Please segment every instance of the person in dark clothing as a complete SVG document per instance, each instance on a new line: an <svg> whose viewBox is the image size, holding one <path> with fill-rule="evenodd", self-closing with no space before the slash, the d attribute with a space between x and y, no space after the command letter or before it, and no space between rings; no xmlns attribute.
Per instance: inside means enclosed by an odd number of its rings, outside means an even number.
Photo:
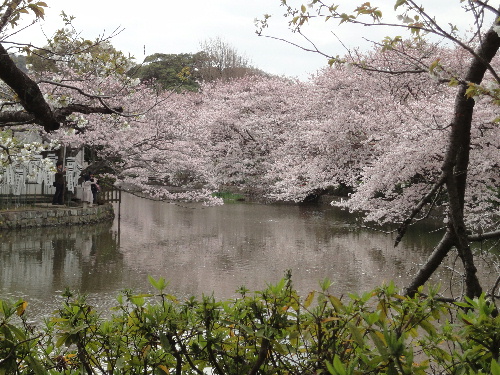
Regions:
<svg viewBox="0 0 500 375"><path fill-rule="evenodd" d="M97 204L97 196L99 192L100 188L98 184L98 180L95 177L93 173L90 173L89 177L90 177L91 184L91 188L93 199L93 204Z"/></svg>
<svg viewBox="0 0 500 375"><path fill-rule="evenodd" d="M63 168L63 164L60 160L56 164L56 169L54 185L56 189L52 202L53 205L64 205L64 200L65 180L66 168Z"/></svg>

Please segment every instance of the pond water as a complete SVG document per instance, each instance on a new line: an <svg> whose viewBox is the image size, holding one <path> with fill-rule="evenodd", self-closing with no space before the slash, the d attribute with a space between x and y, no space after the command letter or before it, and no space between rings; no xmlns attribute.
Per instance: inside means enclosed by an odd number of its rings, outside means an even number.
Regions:
<svg viewBox="0 0 500 375"><path fill-rule="evenodd" d="M96 225L58 228L47 228L0 232L0 298L24 298L29 302L31 315L47 314L59 303L60 295L66 287L88 294L91 303L105 310L115 304L115 297L125 288L140 292L151 291L147 276L163 277L170 282L168 291L182 298L192 295L213 294L219 299L235 297L235 290L244 285L252 291L263 289L267 284L279 281L287 270L291 270L294 286L303 294L318 288L318 282L328 277L333 283L331 291L337 295L370 290L381 283L394 280L398 286L404 287L441 237L442 232L432 225L412 227L398 248L393 246L394 235L358 227L354 216L328 205L313 206L293 205L265 205L246 203L227 204L219 207L204 207L195 204L181 205L152 201L125 194L120 207L115 206L115 222ZM498 271L488 256L478 266L485 284L496 278ZM449 280L454 262L460 263L455 256L450 256L447 264L435 276L434 281Z"/></svg>

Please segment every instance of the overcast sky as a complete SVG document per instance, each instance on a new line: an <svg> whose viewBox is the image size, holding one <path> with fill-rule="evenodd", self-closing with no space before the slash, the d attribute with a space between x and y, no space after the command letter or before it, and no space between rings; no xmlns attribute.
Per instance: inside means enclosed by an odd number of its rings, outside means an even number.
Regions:
<svg viewBox="0 0 500 375"><path fill-rule="evenodd" d="M284 8L279 6L280 0L147 0L142 2L125 0L45 0L49 7L46 11L45 22L32 26L15 37L16 42L22 39L39 45L44 43L42 30L49 36L63 25L59 15L62 11L76 17L74 24L83 37L92 39L101 34L108 34L117 28L125 29L111 41L117 49L134 56L139 63L145 56L155 53L194 53L200 50L200 42L212 38L219 37L251 61L254 66L272 74L294 76L304 79L327 63L327 59L317 54L303 51L284 42L257 36L254 21L267 13L272 15L271 22L272 28L266 33L298 42L303 41L286 29L287 21L283 16ZM337 37L347 46L368 45L362 41L363 36L378 40L388 32L373 28L337 28L335 37L330 31L337 22L326 24L320 21L316 23L314 28L307 29L308 36L316 43L319 48L333 55L344 54L345 50ZM457 13L455 18L449 4L458 4L459 0L435 0L446 9L441 15L446 14L456 22L458 17L464 17L464 13ZM345 11L352 11L353 5L346 7ZM394 0L385 0L390 5L394 4ZM351 4L353 0L341 0Z"/></svg>

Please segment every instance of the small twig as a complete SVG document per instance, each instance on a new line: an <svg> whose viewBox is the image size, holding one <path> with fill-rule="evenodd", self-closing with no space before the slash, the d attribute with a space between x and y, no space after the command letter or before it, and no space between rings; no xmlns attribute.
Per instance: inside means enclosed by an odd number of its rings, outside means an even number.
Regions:
<svg viewBox="0 0 500 375"><path fill-rule="evenodd" d="M70 85L65 84L58 82L43 79L36 82L39 83L44 83L53 85L57 86L71 89L76 91L82 95L89 98L94 99L107 99L112 98L112 96L104 95L102 95L90 94L77 87Z"/></svg>
<svg viewBox="0 0 500 375"><path fill-rule="evenodd" d="M407 219L404 220L397 230L399 234L398 235L395 241L394 247L396 247L402 239L407 229L407 228L416 216L423 208L426 204L431 203L431 198L435 195L437 196L442 187L445 182L445 174L443 174L432 188L429 193L425 195L422 199L412 211ZM434 204L436 200L434 198L432 204Z"/></svg>

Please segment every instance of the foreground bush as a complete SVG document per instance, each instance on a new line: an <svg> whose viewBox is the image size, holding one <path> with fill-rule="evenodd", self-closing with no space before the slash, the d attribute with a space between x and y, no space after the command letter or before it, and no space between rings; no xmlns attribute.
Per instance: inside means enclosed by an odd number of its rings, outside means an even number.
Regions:
<svg viewBox="0 0 500 375"><path fill-rule="evenodd" d="M494 306L483 297L463 303L439 302L434 292L409 298L398 295L394 285L383 286L365 294L339 298L328 293L329 281L323 281L320 292L312 292L305 298L299 298L288 277L264 290L250 294L243 287L235 300L217 301L212 297L192 298L183 302L164 292L166 285L164 280L150 278L150 283L159 291L158 295L135 295L127 291L118 297L118 302L110 318L102 318L84 298L67 293L60 309L40 327L30 327L25 317L27 303L0 301L0 374L308 374L329 374L336 375L359 374L499 374L500 320Z"/></svg>

